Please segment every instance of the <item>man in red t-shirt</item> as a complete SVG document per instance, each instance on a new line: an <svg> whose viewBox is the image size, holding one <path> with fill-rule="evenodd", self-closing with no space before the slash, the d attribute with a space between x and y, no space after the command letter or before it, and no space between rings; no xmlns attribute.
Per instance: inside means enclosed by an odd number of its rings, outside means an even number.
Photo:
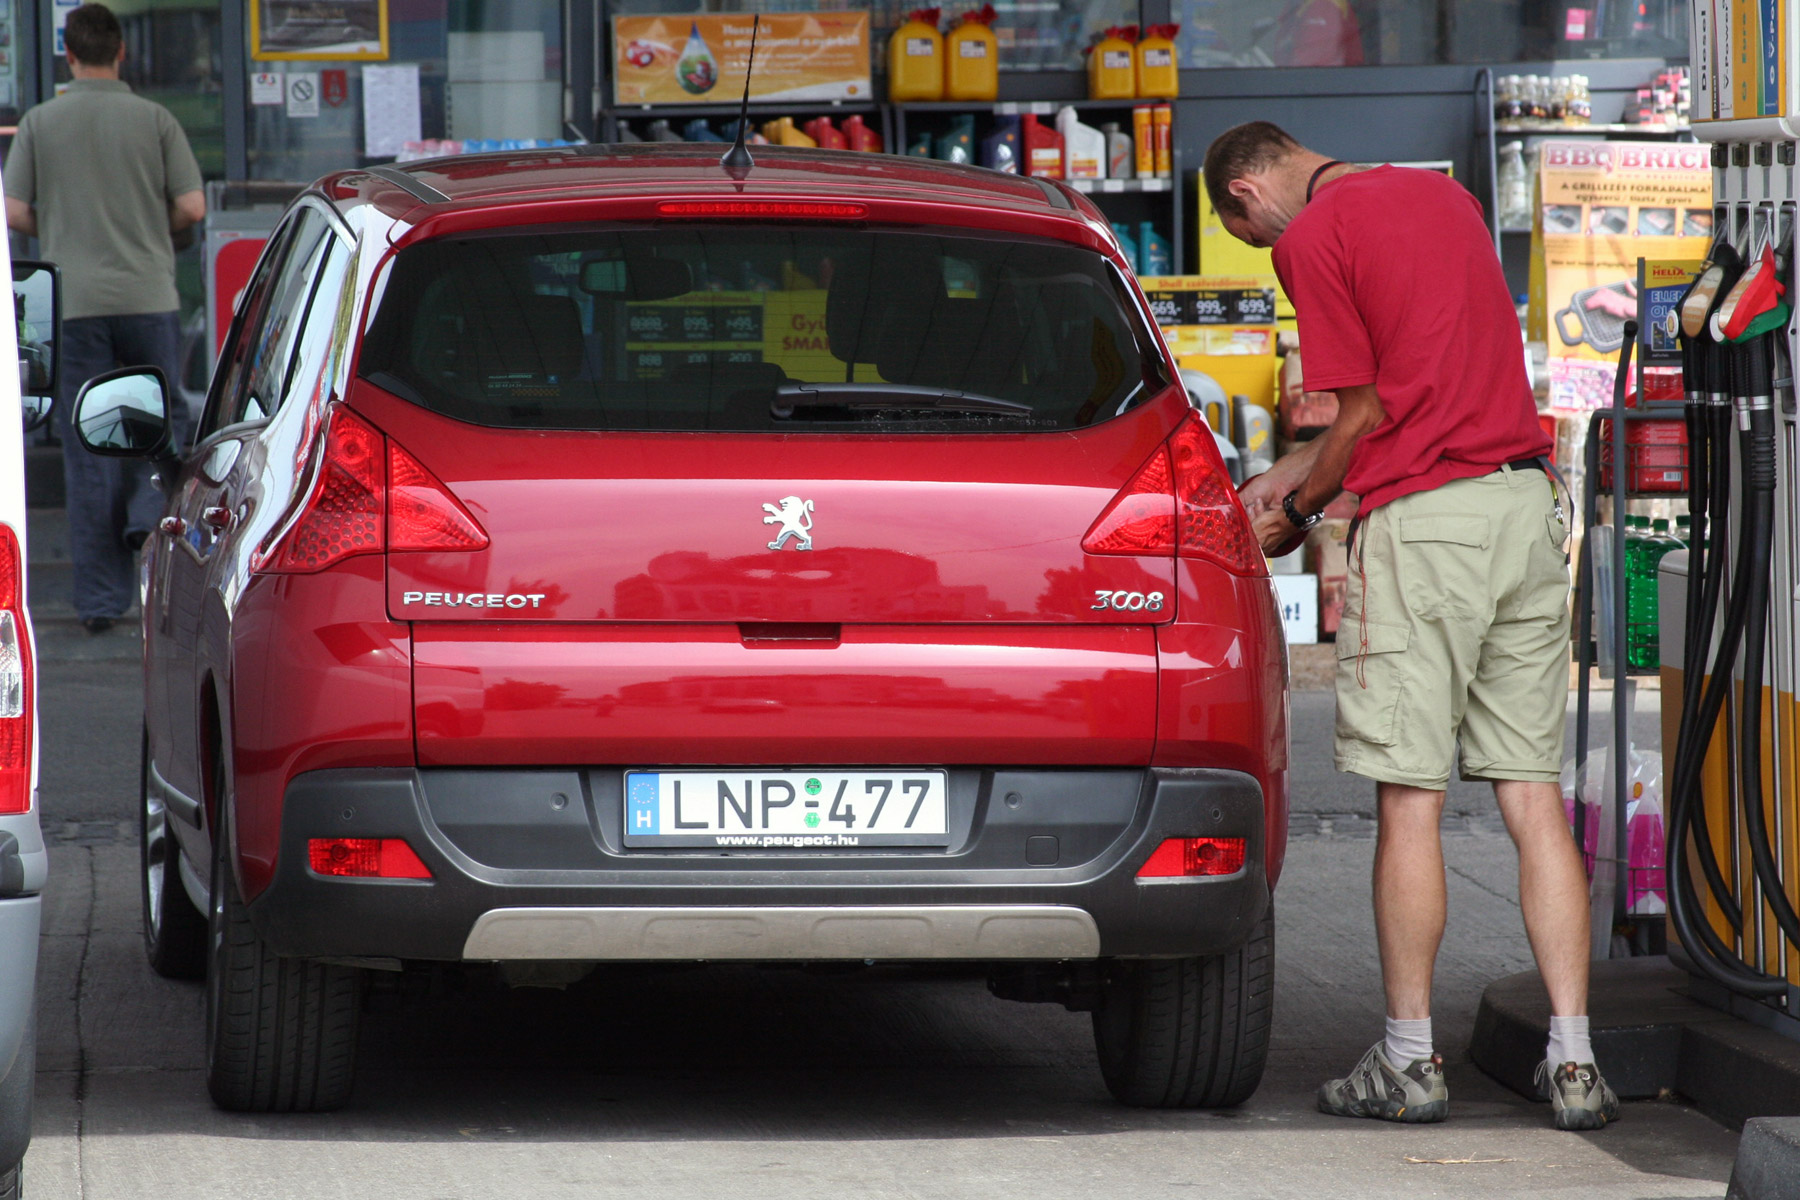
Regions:
<svg viewBox="0 0 1800 1200"><path fill-rule="evenodd" d="M1346 488L1360 498L1344 617L1338 635L1336 765L1378 783L1379 834L1374 867L1375 915L1387 1006L1387 1033L1349 1074L1320 1088L1319 1106L1325 1112L1410 1122L1443 1120L1449 1102L1429 1018L1433 964L1445 925L1445 880L1439 829L1444 794L1459 745L1462 778L1489 780L1520 856L1520 896L1527 931L1551 1000L1551 1035L1538 1077L1561 1129L1595 1129L1617 1116L1617 1100L1594 1066L1587 1016L1589 913L1585 875L1564 815L1558 784L1568 685L1569 591L1563 509L1544 463L1552 443L1540 428L1525 370L1519 327L1480 207L1462 187L1436 172L1389 167L1360 169L1307 150L1275 125L1255 121L1226 131L1208 149L1203 180L1228 232L1253 246L1272 247L1275 269L1298 317L1306 391L1335 391L1340 411L1330 427L1241 489L1260 541L1270 550L1315 524L1324 505Z"/></svg>

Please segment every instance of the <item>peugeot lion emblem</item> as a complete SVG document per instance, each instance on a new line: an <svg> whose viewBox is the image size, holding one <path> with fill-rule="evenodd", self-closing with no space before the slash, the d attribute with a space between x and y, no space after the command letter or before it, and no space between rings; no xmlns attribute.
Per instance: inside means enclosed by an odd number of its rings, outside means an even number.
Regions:
<svg viewBox="0 0 1800 1200"><path fill-rule="evenodd" d="M794 539L794 550L809 551L813 548L811 536L813 501L795 496L787 496L777 504L763 503L762 508L767 514L762 519L765 525L778 524L780 528L775 538L767 545L770 550L780 550L789 539Z"/></svg>

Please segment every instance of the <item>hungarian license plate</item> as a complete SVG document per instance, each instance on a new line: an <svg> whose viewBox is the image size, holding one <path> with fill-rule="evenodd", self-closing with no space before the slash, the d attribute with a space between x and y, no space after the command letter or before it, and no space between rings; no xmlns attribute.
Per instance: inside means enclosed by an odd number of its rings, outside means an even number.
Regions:
<svg viewBox="0 0 1800 1200"><path fill-rule="evenodd" d="M942 771L789 771L629 771L625 778L625 844L629 847L678 846L760 849L807 848L827 849L881 846L947 846L947 774Z"/></svg>

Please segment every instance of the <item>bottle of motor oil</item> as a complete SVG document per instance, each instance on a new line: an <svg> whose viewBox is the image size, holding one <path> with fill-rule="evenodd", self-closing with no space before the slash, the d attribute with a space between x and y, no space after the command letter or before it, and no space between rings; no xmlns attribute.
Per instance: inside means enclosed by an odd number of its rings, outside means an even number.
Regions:
<svg viewBox="0 0 1800 1200"><path fill-rule="evenodd" d="M888 85L890 101L897 103L938 101L943 99L945 82L944 40L938 29L941 9L934 7L913 10L902 25L895 30L888 43Z"/></svg>
<svg viewBox="0 0 1800 1200"><path fill-rule="evenodd" d="M1144 275L1174 275L1173 257L1169 242L1155 229L1151 221L1140 221L1138 237L1140 273Z"/></svg>
<svg viewBox="0 0 1800 1200"><path fill-rule="evenodd" d="M1021 126L1019 118L1014 116L1005 116L998 119L996 131L981 141L980 166L1008 173L1018 174L1021 170Z"/></svg>
<svg viewBox="0 0 1800 1200"><path fill-rule="evenodd" d="M815 147L819 144L810 136L795 125L792 116L783 116L765 125L762 131L771 143L784 146Z"/></svg>
<svg viewBox="0 0 1800 1200"><path fill-rule="evenodd" d="M1154 138L1154 158L1156 175L1163 178L1171 178L1173 174L1172 163L1172 105L1158 104L1152 110L1152 127Z"/></svg>
<svg viewBox="0 0 1800 1200"><path fill-rule="evenodd" d="M1137 95L1136 66L1134 47L1138 30L1136 25L1110 27L1090 46L1088 60L1088 82L1089 98L1097 100L1128 100Z"/></svg>
<svg viewBox="0 0 1800 1200"><path fill-rule="evenodd" d="M914 135L906 150L907 156L926 158L933 158L933 136L928 132L921 132Z"/></svg>
<svg viewBox="0 0 1800 1200"><path fill-rule="evenodd" d="M1106 157L1106 138L1100 130L1082 123L1074 107L1064 107L1057 113L1056 126L1063 142L1063 177L1069 179L1096 179L1104 177Z"/></svg>
<svg viewBox="0 0 1800 1200"><path fill-rule="evenodd" d="M1100 127L1106 139L1107 151L1106 177L1120 179L1132 178L1135 172L1133 140L1130 135L1123 132L1118 122L1107 122Z"/></svg>
<svg viewBox="0 0 1800 1200"><path fill-rule="evenodd" d="M861 114L853 114L843 119L842 130L850 150L854 151L879 153L884 149L883 140L880 133L868 127Z"/></svg>
<svg viewBox="0 0 1800 1200"><path fill-rule="evenodd" d="M1179 25L1174 24L1150 25L1136 45L1137 97L1171 99L1179 96L1179 73L1177 64L1175 39L1179 31Z"/></svg>
<svg viewBox="0 0 1800 1200"><path fill-rule="evenodd" d="M726 140L712 130L706 120L702 118L696 118L685 125L682 131L682 135L688 142L722 142Z"/></svg>
<svg viewBox="0 0 1800 1200"><path fill-rule="evenodd" d="M821 149L848 149L848 141L845 135L833 125L829 116L820 116L804 124L804 130Z"/></svg>
<svg viewBox="0 0 1800 1200"><path fill-rule="evenodd" d="M1022 141L1024 149L1025 174L1049 178L1063 178L1063 150L1062 139L1055 129L1041 123L1033 113L1022 116Z"/></svg>
<svg viewBox="0 0 1800 1200"><path fill-rule="evenodd" d="M1138 105L1133 108L1133 133L1135 172L1138 178L1150 178L1156 175L1153 105Z"/></svg>
<svg viewBox="0 0 1800 1200"><path fill-rule="evenodd" d="M973 164L975 151L974 136L974 117L971 113L955 116L947 133L939 136L936 142L936 157L944 161L966 164Z"/></svg>
<svg viewBox="0 0 1800 1200"><path fill-rule="evenodd" d="M1125 225L1114 222L1111 226L1120 244L1127 263L1131 265L1134 274L1145 274L1140 268L1141 264L1138 246Z"/></svg>
<svg viewBox="0 0 1800 1200"><path fill-rule="evenodd" d="M945 77L944 96L947 100L994 102L998 92L998 39L990 28L997 14L991 4L984 4L981 9L963 13L960 24L945 37Z"/></svg>
<svg viewBox="0 0 1800 1200"><path fill-rule="evenodd" d="M684 142L684 138L673 130L668 119L658 119L650 122L647 128L648 138L651 142L672 143Z"/></svg>

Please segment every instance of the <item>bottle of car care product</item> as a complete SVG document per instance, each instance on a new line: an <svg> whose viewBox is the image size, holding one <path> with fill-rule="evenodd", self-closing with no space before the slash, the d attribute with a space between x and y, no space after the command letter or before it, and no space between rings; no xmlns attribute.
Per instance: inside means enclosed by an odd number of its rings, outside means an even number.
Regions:
<svg viewBox="0 0 1800 1200"><path fill-rule="evenodd" d="M777 119L764 126L763 133L772 143L783 146L816 147L818 143L811 137L795 125L792 117L784 116Z"/></svg>
<svg viewBox="0 0 1800 1200"><path fill-rule="evenodd" d="M1168 241L1154 229L1151 221L1140 221L1138 237L1140 273L1146 275L1170 275L1175 274L1172 251Z"/></svg>
<svg viewBox="0 0 1800 1200"><path fill-rule="evenodd" d="M958 26L946 36L944 48L945 74L944 96L947 100L992 102L998 98L998 40L990 27L997 16L992 4L984 4L981 9L964 13Z"/></svg>
<svg viewBox="0 0 1800 1200"><path fill-rule="evenodd" d="M834 126L828 116L821 116L807 122L803 127L807 135L811 137L821 149L848 149L848 142L846 136Z"/></svg>
<svg viewBox="0 0 1800 1200"><path fill-rule="evenodd" d="M722 142L726 140L712 130L704 118L696 118L685 125L682 131L683 138L690 142Z"/></svg>
<svg viewBox="0 0 1800 1200"><path fill-rule="evenodd" d="M672 143L684 142L683 138L673 130L668 119L658 119L650 122L648 126L648 140L653 142Z"/></svg>
<svg viewBox="0 0 1800 1200"><path fill-rule="evenodd" d="M974 163L974 115L962 114L953 119L948 131L938 137L936 144L936 157L945 161L966 164Z"/></svg>
<svg viewBox="0 0 1800 1200"><path fill-rule="evenodd" d="M1135 172L1133 141L1130 135L1123 133L1118 122L1108 122L1100 127L1106 139L1107 153L1106 177L1118 179L1132 178Z"/></svg>
<svg viewBox="0 0 1800 1200"><path fill-rule="evenodd" d="M1125 225L1114 222L1111 226L1120 244L1126 261L1132 267L1134 274L1145 274L1140 270L1139 249L1136 242Z"/></svg>
<svg viewBox="0 0 1800 1200"><path fill-rule="evenodd" d="M1140 105L1133 108L1133 133L1135 172L1138 178L1149 178L1155 176L1155 144L1153 106Z"/></svg>
<svg viewBox="0 0 1800 1200"><path fill-rule="evenodd" d="M996 131L981 141L980 165L1003 172L1017 174L1021 169L1021 127L1019 118L1008 116L999 118Z"/></svg>
<svg viewBox="0 0 1800 1200"><path fill-rule="evenodd" d="M861 114L853 114L843 119L842 130L851 151L880 153L884 149L882 135L867 126Z"/></svg>
<svg viewBox="0 0 1800 1200"><path fill-rule="evenodd" d="M922 132L915 135L907 147L906 154L914 157L929 158L933 157L933 136L928 132Z"/></svg>
<svg viewBox="0 0 1800 1200"><path fill-rule="evenodd" d="M1105 136L1100 130L1082 123L1074 107L1067 106L1059 110L1056 119L1056 126L1063 142L1063 177L1070 179L1096 179L1104 177L1106 154Z"/></svg>
<svg viewBox="0 0 1800 1200"><path fill-rule="evenodd" d="M1022 116L1022 137L1026 173L1033 176L1062 179L1063 165L1063 152L1062 139L1055 129L1041 123L1033 113Z"/></svg>
<svg viewBox="0 0 1800 1200"><path fill-rule="evenodd" d="M939 101L943 99L945 82L944 40L939 31L940 8L915 9L891 36L888 45L888 79L889 99L895 103Z"/></svg>
<svg viewBox="0 0 1800 1200"><path fill-rule="evenodd" d="M1129 100L1137 95L1136 71L1134 47L1138 29L1134 25L1108 27L1090 48L1088 58L1088 98L1098 100Z"/></svg>
<svg viewBox="0 0 1800 1200"><path fill-rule="evenodd" d="M1179 25L1174 24L1150 25L1135 47L1137 72L1137 97L1171 99L1179 96L1179 74L1176 63L1175 38L1179 31Z"/></svg>
<svg viewBox="0 0 1800 1200"><path fill-rule="evenodd" d="M1171 178L1173 174L1172 165L1172 105L1162 104L1152 108L1152 121L1154 141L1154 155L1155 173L1158 177Z"/></svg>

